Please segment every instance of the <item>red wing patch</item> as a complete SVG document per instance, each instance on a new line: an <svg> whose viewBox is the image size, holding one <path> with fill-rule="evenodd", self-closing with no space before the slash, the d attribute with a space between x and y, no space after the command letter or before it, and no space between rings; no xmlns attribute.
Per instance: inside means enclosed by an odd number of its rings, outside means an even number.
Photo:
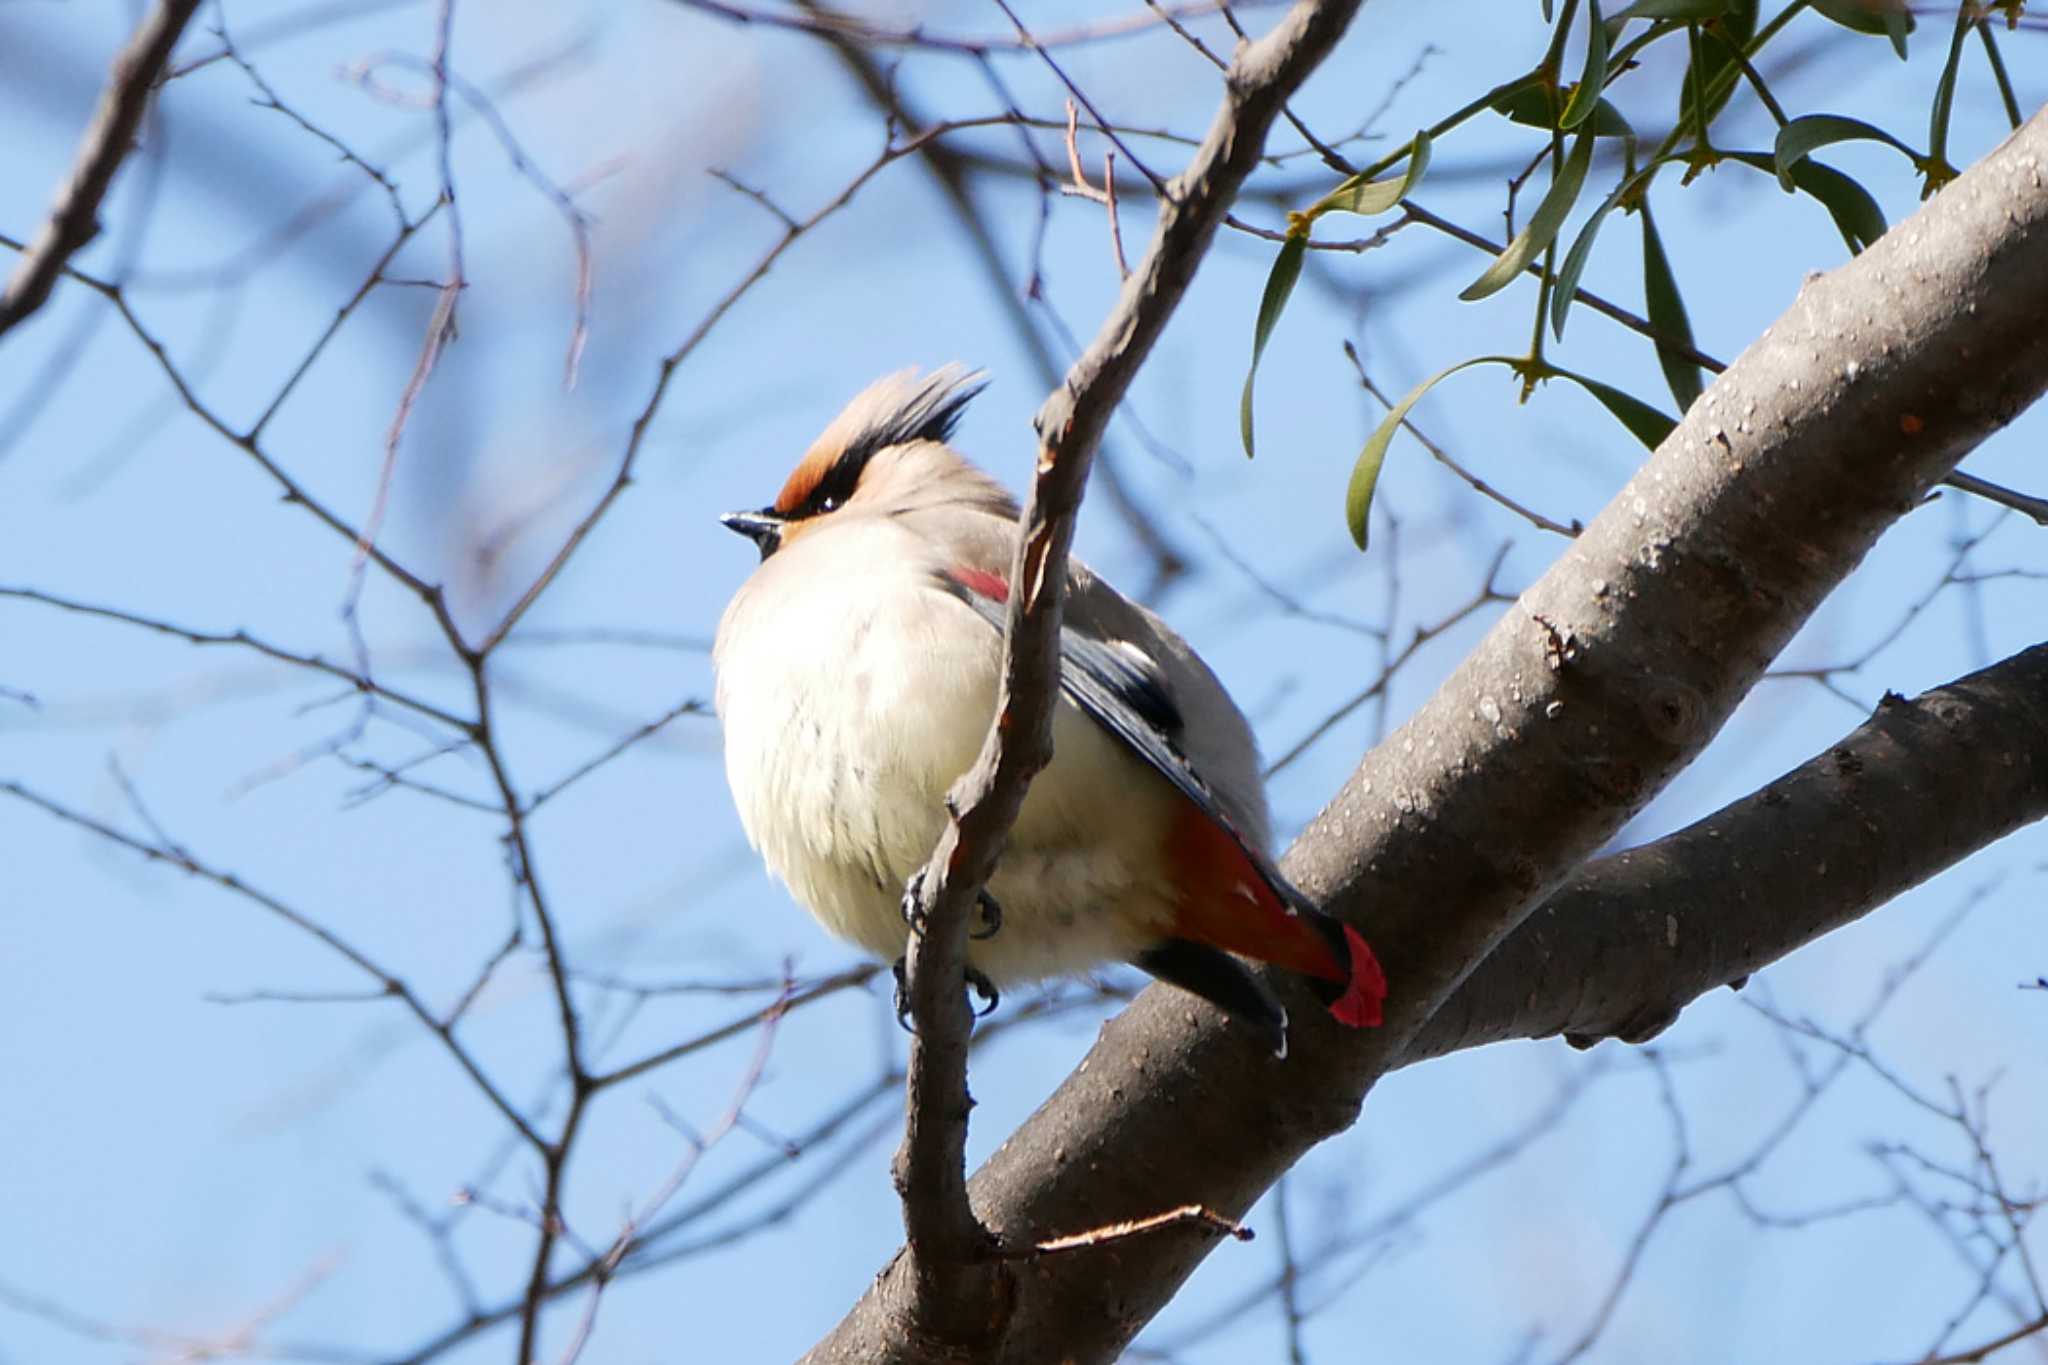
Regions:
<svg viewBox="0 0 2048 1365"><path fill-rule="evenodd" d="M1006 579L998 573L963 567L956 567L948 570L948 576L974 593L1000 603L1007 603L1009 589Z"/></svg>

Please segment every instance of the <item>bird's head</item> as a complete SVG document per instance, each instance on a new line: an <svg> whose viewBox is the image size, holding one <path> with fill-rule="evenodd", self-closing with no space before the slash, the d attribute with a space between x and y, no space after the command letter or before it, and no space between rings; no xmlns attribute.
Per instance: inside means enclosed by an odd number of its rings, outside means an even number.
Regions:
<svg viewBox="0 0 2048 1365"><path fill-rule="evenodd" d="M892 515L957 499L979 506L1011 506L1005 493L945 444L966 404L986 386L984 374L950 363L923 377L907 369L877 381L853 399L814 442L771 504L760 509L723 514L721 524L755 542L764 560L796 538L827 524L833 516Z"/></svg>

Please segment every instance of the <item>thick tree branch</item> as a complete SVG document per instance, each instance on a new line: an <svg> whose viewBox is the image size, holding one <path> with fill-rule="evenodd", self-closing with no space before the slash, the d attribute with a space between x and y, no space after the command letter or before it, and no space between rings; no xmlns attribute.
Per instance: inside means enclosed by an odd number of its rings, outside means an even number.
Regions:
<svg viewBox="0 0 2048 1365"><path fill-rule="evenodd" d="M1685 1004L1716 986L1734 984L1804 944L1853 921L2001 837L2048 815L2048 643L1910 700L1891 695L1865 725L1787 775L1693 825L1647 845L1595 861L1541 907L1471 975L1403 1056L1403 1064L1500 1039L1565 1034L1577 1041L1609 1036L1640 1042L1665 1027Z"/></svg>
<svg viewBox="0 0 2048 1365"><path fill-rule="evenodd" d="M1372 1081L1404 1057L1439 1006L1524 917L1703 748L1778 651L1871 545L1976 443L2018 414L2048 381L2048 114L2041 115L1854 261L1808 285L1786 315L1730 367L1618 497L1495 627L1417 717L1368 758L1291 851L1286 869L1331 910L1367 926L1394 985L1386 1028L1342 1037L1312 1007L1299 1010L1296 1055L1275 1063L1183 995L1152 990L1109 1026L1088 1061L992 1159L971 1185L980 1215L1007 1240L1195 1203L1235 1217L1314 1143L1352 1123ZM1019 1280L1016 1313L995 1360L1111 1358L1174 1291L1208 1247L1163 1236L1044 1261ZM883 1358L899 1348L888 1316L876 1312L889 1275L835 1333L836 1358Z"/></svg>
<svg viewBox="0 0 2048 1365"><path fill-rule="evenodd" d="M909 1115L895 1173L904 1204L908 1245L863 1302L876 1306L875 1334L852 1322L814 1349L812 1360L945 1359L986 1354L1006 1340L1020 1270L995 1256L990 1237L967 1203L963 1149L969 1107L964 1065L971 1022L961 990L970 908L997 859L1031 777L1049 759L1065 566L1076 514L1100 435L1188 285L1286 101L1333 46L1357 8L1358 0L1302 0L1266 38L1243 49L1226 78L1226 98L1201 149L1163 197L1151 242L1102 329L1034 419L1041 443L1010 581L1004 674L994 723L976 764L954 788L950 820L914 893L924 932L911 936L907 1004L916 1028L907 1081ZM1071 1220L1061 1231L1102 1224L1090 1218ZM1140 1241L1186 1240L1167 1234Z"/></svg>
<svg viewBox="0 0 2048 1365"><path fill-rule="evenodd" d="M42 307L71 256L88 244L99 232L99 210L117 170L132 148L137 127L173 50L200 0L162 0L147 14L116 59L67 181L60 186L49 216L21 260L0 299L0 335Z"/></svg>

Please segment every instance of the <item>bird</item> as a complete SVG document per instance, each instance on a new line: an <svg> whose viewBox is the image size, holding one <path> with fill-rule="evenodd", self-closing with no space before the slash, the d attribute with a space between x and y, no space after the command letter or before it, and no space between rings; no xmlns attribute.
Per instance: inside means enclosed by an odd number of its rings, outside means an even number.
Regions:
<svg viewBox="0 0 2048 1365"><path fill-rule="evenodd" d="M1019 506L1003 485L948 444L964 408L987 384L983 373L955 364L886 375L858 394L812 443L769 505L719 518L758 547L761 559L722 612L712 653L728 783L746 836L773 874L829 933L897 966L899 987L912 916L905 891L928 859L947 819L947 790L975 762L994 713ZM1353 1028L1380 1024L1387 982L1359 930L1319 911L1275 866L1258 752L1249 724L1204 660L1160 618L1072 559L1066 577L1052 760L1034 779L987 886L968 952L969 976L992 1007L999 987L1127 963L1215 1005L1284 1057L1288 1013L1244 957L1305 977L1336 1020Z"/></svg>

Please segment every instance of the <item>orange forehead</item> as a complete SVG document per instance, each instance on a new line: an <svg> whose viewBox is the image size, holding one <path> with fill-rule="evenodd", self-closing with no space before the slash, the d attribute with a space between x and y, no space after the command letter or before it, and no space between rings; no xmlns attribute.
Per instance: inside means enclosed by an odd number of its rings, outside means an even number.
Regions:
<svg viewBox="0 0 2048 1365"><path fill-rule="evenodd" d="M815 444L785 481L772 506L777 513L788 515L802 507L834 465L840 452L836 448Z"/></svg>

